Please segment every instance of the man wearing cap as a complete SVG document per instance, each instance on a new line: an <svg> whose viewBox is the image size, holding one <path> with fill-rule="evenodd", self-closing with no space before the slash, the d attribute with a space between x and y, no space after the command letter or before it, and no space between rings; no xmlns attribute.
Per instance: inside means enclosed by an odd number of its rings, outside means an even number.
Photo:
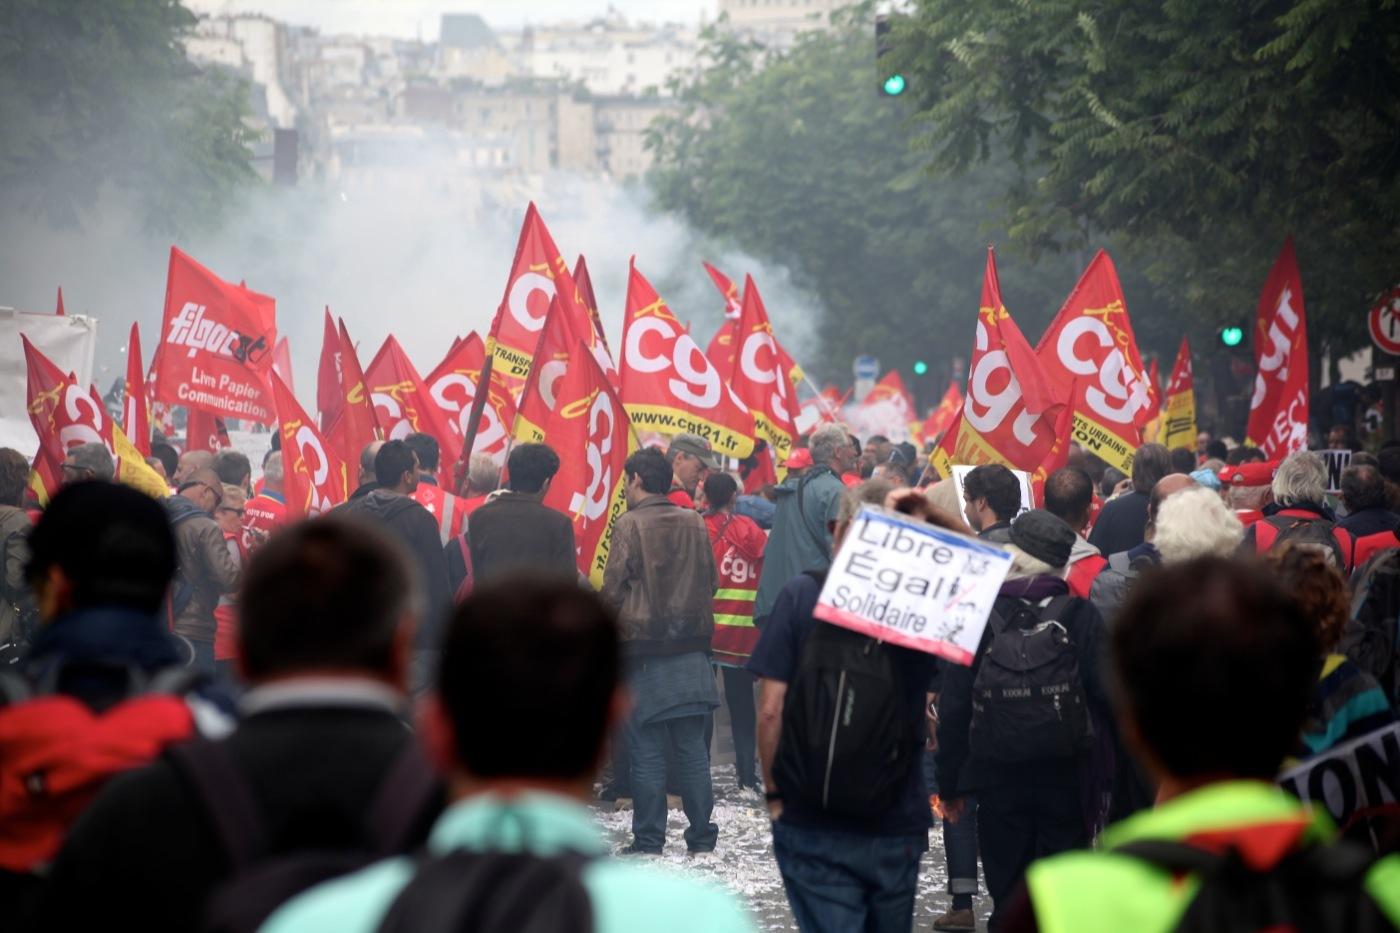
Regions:
<svg viewBox="0 0 1400 933"><path fill-rule="evenodd" d="M666 452L666 458L673 471L672 485L667 497L678 506L695 509L694 497L699 485L710 471L722 469L722 464L709 441L695 434L686 433L674 436Z"/></svg>
<svg viewBox="0 0 1400 933"><path fill-rule="evenodd" d="M1271 501L1273 476L1278 465L1277 461L1250 461L1224 467L1218 475L1223 488L1226 501L1247 528L1263 517L1262 509Z"/></svg>
<svg viewBox="0 0 1400 933"><path fill-rule="evenodd" d="M1033 860L1088 845L1090 834L1081 806L1081 771L1092 743L1092 727L1086 725L1070 751L1012 760L993 756L998 746L1023 744L1025 737L994 735L1009 720L992 715L980 720L977 746L972 746L973 688L987 652L998 637L1011 637L1012 623L1022 628L1054 621L1065 631L1077 670L1077 682L1064 684L1055 694L1069 712L1076 704L1082 714L1085 705L1101 713L1107 707L1097 662L1104 621L1090 602L1071 595L1063 576L1075 542L1074 530L1046 510L1027 511L1012 521L1009 544L1014 562L999 594L971 666L946 665L938 702L939 718L936 769L948 819L954 822L967 810L969 796L976 795L979 847L987 889L994 901L991 929L996 929L1007 901Z"/></svg>

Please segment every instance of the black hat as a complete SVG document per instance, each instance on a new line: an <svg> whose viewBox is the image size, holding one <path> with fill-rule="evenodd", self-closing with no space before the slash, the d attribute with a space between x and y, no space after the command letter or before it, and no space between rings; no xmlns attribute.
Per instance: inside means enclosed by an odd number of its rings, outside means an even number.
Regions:
<svg viewBox="0 0 1400 933"><path fill-rule="evenodd" d="M1013 520L1010 531L1010 541L1028 555L1055 568L1061 568L1068 563L1076 537L1075 532L1062 520L1044 509L1034 509L1023 513Z"/></svg>

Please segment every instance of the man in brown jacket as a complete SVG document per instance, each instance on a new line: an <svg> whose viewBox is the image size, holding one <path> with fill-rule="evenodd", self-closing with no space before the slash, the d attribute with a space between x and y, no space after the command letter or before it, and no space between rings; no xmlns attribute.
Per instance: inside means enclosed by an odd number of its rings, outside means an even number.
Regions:
<svg viewBox="0 0 1400 933"><path fill-rule="evenodd" d="M214 614L220 595L235 591L239 582L240 568L228 550L222 531L213 516L223 497L222 483L218 474L210 468L195 471L180 484L175 495L164 501L177 546L177 572L170 589L169 608L174 633L190 643L193 653L193 667L208 673L214 671L214 638L217 625Z"/></svg>
<svg viewBox="0 0 1400 933"><path fill-rule="evenodd" d="M673 471L661 451L646 448L628 457L624 468L629 509L616 522L604 577L602 599L619 613L628 686L634 704L626 735L630 747L634 840L628 851L657 854L664 848L667 815L666 788L668 745L674 754L672 779L690 824L684 835L691 854L714 850L718 829L712 821L713 793L704 733L707 715L718 705L718 693L707 656L714 627L711 599L719 582L707 530L700 515L667 499Z"/></svg>

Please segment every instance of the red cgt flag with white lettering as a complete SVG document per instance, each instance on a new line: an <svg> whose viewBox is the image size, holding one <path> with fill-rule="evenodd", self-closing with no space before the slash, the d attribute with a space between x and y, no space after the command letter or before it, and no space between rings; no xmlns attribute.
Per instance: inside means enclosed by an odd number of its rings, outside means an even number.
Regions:
<svg viewBox="0 0 1400 933"><path fill-rule="evenodd" d="M130 332L127 351L128 361L124 392L123 421L124 432L143 456L150 456L151 432L151 415L141 361L141 350L138 324L133 322Z"/></svg>
<svg viewBox="0 0 1400 933"><path fill-rule="evenodd" d="M757 288L751 277L745 277L743 306L737 329L734 363L729 375L729 383L737 397L753 411L757 436L767 441L780 465L780 476L786 473L781 466L787 458L796 434L797 405L767 313Z"/></svg>
<svg viewBox="0 0 1400 933"><path fill-rule="evenodd" d="M342 386L342 353L340 336L335 322L326 306L323 323L323 343L318 365L316 406L319 414L321 430L326 433L335 422L346 404L345 395Z"/></svg>
<svg viewBox="0 0 1400 933"><path fill-rule="evenodd" d="M460 341L426 379L429 395L448 416L449 427L458 439L458 446L463 448L467 423L485 362L485 347L483 341L474 331ZM502 373L493 367L487 404L484 406L472 454L485 454L501 465L504 461L510 439L510 430L516 419L516 406Z"/></svg>
<svg viewBox="0 0 1400 933"><path fill-rule="evenodd" d="M438 441L440 447L439 484L445 488L452 488L452 469L460 457L464 440L450 429L448 414L434 401L423 380L394 337L389 335L364 374L378 422L386 440L402 439L413 433L426 433Z"/></svg>
<svg viewBox="0 0 1400 933"><path fill-rule="evenodd" d="M277 340L275 302L272 298L224 281L177 248L171 248L161 341L155 350L155 401L204 409L216 414L268 424L276 420L269 379Z"/></svg>
<svg viewBox="0 0 1400 933"><path fill-rule="evenodd" d="M1286 240L1266 280L1257 309L1254 337L1254 354L1257 370L1246 434L1248 444L1258 447L1270 461L1306 448L1309 415L1308 350L1303 292L1291 235Z"/></svg>
<svg viewBox="0 0 1400 933"><path fill-rule="evenodd" d="M723 379L720 372L684 329L666 304L632 262L630 266L620 366L620 395L632 422L644 432L671 436L689 432L708 439L714 449L726 457L745 458L753 451L755 433L754 415Z"/></svg>
<svg viewBox="0 0 1400 933"><path fill-rule="evenodd" d="M279 422L284 470L284 491L288 519L311 517L328 511L348 498L348 473L345 462L331 447L296 400L290 389L274 374L272 382Z"/></svg>

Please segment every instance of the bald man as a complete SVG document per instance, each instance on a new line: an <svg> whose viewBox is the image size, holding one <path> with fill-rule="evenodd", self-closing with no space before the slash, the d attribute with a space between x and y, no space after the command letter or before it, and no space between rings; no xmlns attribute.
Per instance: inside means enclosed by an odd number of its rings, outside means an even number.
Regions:
<svg viewBox="0 0 1400 933"><path fill-rule="evenodd" d="M350 496L349 501L358 500L380 486L376 478L375 465L375 458L385 442L381 440L369 442L362 450L359 460L358 486Z"/></svg>
<svg viewBox="0 0 1400 933"><path fill-rule="evenodd" d="M180 456L173 484L178 488L186 482L198 471L211 468L213 463L214 456L212 452L205 450L191 450L184 453Z"/></svg>

